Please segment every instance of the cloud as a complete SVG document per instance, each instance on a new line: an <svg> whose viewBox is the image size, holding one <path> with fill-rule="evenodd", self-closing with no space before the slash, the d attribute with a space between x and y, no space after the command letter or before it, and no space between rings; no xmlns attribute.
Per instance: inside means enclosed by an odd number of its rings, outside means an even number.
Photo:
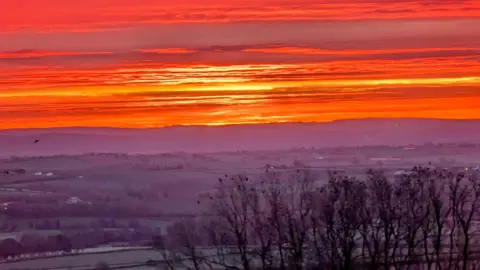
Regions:
<svg viewBox="0 0 480 270"><path fill-rule="evenodd" d="M21 51L0 52L0 59L10 59L31 58L52 57L73 56L77 56L98 55L110 55L114 52L76 52L56 51L52 51L30 50L19 50Z"/></svg>
<svg viewBox="0 0 480 270"><path fill-rule="evenodd" d="M361 91L337 91L332 89L319 92L304 87L276 90L270 93L246 92L239 93L213 92L191 93L187 96L177 97L175 92L164 93L159 96L155 93L132 96L101 96L85 98L81 96L69 99L46 97L29 104L27 100L22 104L15 100L7 99L7 106L0 108L0 120L9 120L0 122L0 128L37 127L44 127L46 122L50 126L77 126L154 127L189 124L204 124L215 125L219 124L258 123L286 121L327 121L343 119L379 117L431 117L455 119L470 118L479 118L478 105L480 98L476 94L474 88L457 88L446 85L435 89L444 94L436 96L429 87L411 87L396 89L392 87L369 89L361 89ZM454 89L472 94L458 96L452 93ZM9 100L18 105L13 107L8 105ZM458 110L458 104L462 104L462 109ZM413 97L408 93L414 93Z"/></svg>
<svg viewBox="0 0 480 270"><path fill-rule="evenodd" d="M36 125L54 121L54 125L120 125L156 126L175 124L210 124L277 121L321 121L357 117L394 116L418 116L479 117L478 102L480 39L480 5L479 1L387 0L364 1L360 0L231 0L227 2L216 0L176 0L92 0L72 1L50 0L23 0L19 1L0 1L0 10L7 15L0 18L0 128Z"/></svg>
<svg viewBox="0 0 480 270"><path fill-rule="evenodd" d="M480 15L480 4L474 0L458 2L446 1L436 1L434 5L429 1L416 0L406 1L357 1L353 0L332 2L327 0L311 1L272 1L268 0L224 2L219 0L200 4L195 1L184 1L183 5L176 1L172 3L164 0L160 6L157 1L142 0L125 2L109 1L83 0L81 4L70 1L48 0L42 1L43 6L32 0L26 0L19 4L13 4L9 1L1 1L0 9L5 11L0 21L0 28L7 32L32 31L59 31L63 32L76 31L97 31L150 24L195 23L219 23L257 21L306 21L319 20L323 21L336 20L392 19L447 18L474 18Z"/></svg>
<svg viewBox="0 0 480 270"><path fill-rule="evenodd" d="M4 68L9 71L37 66L44 68L62 67L68 69L81 67L87 69L108 67L133 68L137 65L149 65L156 69L165 66L187 66L193 63L213 66L230 65L265 64L277 63L282 64L313 63L354 61L377 60L403 60L414 59L421 61L432 58L439 58L478 57L480 53L480 48L432 47L414 48L354 49L326 49L319 47L311 47L282 44L265 45L245 45L172 48L166 47L142 49L124 52L86 52L31 50L25 50L0 53L0 72ZM348 75L341 72L337 75Z"/></svg>
<svg viewBox="0 0 480 270"><path fill-rule="evenodd" d="M480 32L476 31L479 26L480 20L408 20L400 21L382 20L381 23L374 21L339 21L331 22L309 21L284 22L280 21L272 22L229 23L225 24L210 23L194 24L175 24L143 26L139 28L108 32L60 33L46 33L30 32L11 34L0 34L0 51L14 51L31 48L44 51L60 51L75 52L79 51L96 52L126 52L146 49L169 48L180 48L193 50L199 48L216 49L220 51L231 50L236 46L253 46L277 44L285 46L291 46L330 49L390 49L436 47L440 48L449 47L480 47Z"/></svg>
<svg viewBox="0 0 480 270"><path fill-rule="evenodd" d="M412 48L390 49L364 50L329 50L316 48L300 47L268 47L266 48L262 48L244 49L243 52L264 53L287 54L312 55L337 56L341 55L342 56L346 55L350 56L355 55L388 55L392 54L413 53L445 52L454 52L463 51L467 52L471 54L480 54L480 48Z"/></svg>
<svg viewBox="0 0 480 270"><path fill-rule="evenodd" d="M48 68L41 65L36 68L27 65L34 63L39 64L36 58L29 63L24 59L16 59L21 63L14 67L11 63L15 59L8 59L10 64L0 71L2 77L0 93L10 93L28 96L32 94L28 89L52 89L76 86L91 86L90 93L101 92L103 87L122 86L176 88L180 91L187 91L194 86L205 86L223 84L226 88L231 87L230 92L242 87L249 89L248 83L275 84L283 82L304 82L321 80L334 81L361 80L409 79L422 78L428 79L474 77L480 75L480 67L475 56L454 56L424 57L420 54L415 57L403 57L399 53L399 57L389 58L384 55L375 55L369 59L326 59L322 61L304 62L295 61L291 62L261 63L255 64L251 62L256 58L246 58L246 63L238 64L209 64L199 61L203 58L189 58L184 63L178 62L178 58L172 58L170 62L140 61L136 60L131 64L123 57L106 60L107 65L93 66L80 66L85 58L75 60L77 64ZM68 90L63 94L68 96ZM62 62L57 59L56 64Z"/></svg>
<svg viewBox="0 0 480 270"><path fill-rule="evenodd" d="M196 52L196 50L189 49L185 48L155 48L153 49L141 49L136 51L139 52L146 53L165 54L187 54Z"/></svg>

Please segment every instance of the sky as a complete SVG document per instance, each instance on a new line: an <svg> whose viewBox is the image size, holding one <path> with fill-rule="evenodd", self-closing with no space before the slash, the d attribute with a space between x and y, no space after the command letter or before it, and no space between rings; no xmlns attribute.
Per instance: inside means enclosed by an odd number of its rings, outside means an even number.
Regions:
<svg viewBox="0 0 480 270"><path fill-rule="evenodd" d="M480 119L480 0L170 0L16 0L0 2L0 129L87 126L147 128L177 125L219 125L249 123L292 122L321 122L345 119L416 117L450 119Z"/></svg>

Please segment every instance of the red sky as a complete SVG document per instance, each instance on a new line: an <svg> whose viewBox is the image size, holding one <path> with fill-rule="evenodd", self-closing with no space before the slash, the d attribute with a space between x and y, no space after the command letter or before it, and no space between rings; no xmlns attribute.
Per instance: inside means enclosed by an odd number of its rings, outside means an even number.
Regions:
<svg viewBox="0 0 480 270"><path fill-rule="evenodd" d="M233 0L88 0L76 1L54 0L17 0L0 2L0 129L15 128L77 126L148 127L196 124L209 125L301 121L329 121L339 119L382 117L421 117L455 119L480 119L480 1L476 0Z"/></svg>

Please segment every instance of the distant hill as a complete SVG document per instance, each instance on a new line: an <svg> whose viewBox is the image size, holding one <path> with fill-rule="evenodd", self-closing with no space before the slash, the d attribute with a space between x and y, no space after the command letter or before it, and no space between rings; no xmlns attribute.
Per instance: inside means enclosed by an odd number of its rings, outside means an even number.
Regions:
<svg viewBox="0 0 480 270"><path fill-rule="evenodd" d="M323 123L296 123L241 125L222 126L218 127L196 126L178 126L154 129L89 128L80 127L64 128L0 130L0 156L29 155L79 154L89 152L157 153L182 151L189 152L205 152L247 150L262 150L287 149L297 147L325 147L371 145L405 145L412 144L458 142L480 142L480 120L447 120L425 119L364 119L362 120L346 120ZM39 140L38 144L33 142Z"/></svg>

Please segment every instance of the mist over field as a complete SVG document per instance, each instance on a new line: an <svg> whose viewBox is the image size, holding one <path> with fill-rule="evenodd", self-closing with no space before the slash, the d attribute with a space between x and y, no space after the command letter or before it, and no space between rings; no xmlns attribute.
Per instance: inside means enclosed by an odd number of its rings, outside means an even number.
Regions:
<svg viewBox="0 0 480 270"><path fill-rule="evenodd" d="M11 156L38 155L79 154L94 152L99 153L116 153L151 154L169 152L186 152L190 153L246 150L250 151L265 150L284 150L301 147L311 148L344 147L386 145L398 146L403 145L433 143L475 143L480 141L480 120L461 120L403 119L366 119L364 120L350 120L321 123L294 123L250 125L236 125L216 127L194 126L178 126L155 129L81 128L65 128L8 130L0 131L0 156L7 157ZM39 144L32 144L36 140L40 140Z"/></svg>
<svg viewBox="0 0 480 270"><path fill-rule="evenodd" d="M205 228L203 215L213 216L218 192L238 192L236 185L268 191L272 184L284 186L282 190L291 190L288 185L311 179L316 187L349 180L370 183L373 179L371 168L394 185L404 183L398 179L414 181L423 174L428 174L428 180L440 177L434 170L473 175L478 171L480 163L480 128L478 121L458 121L411 119L369 119L363 120L316 123L246 125L219 127L174 127L158 129L66 128L60 129L0 130L0 190L3 220L0 226L0 250L4 255L4 269L30 268L37 264L67 268L86 264L89 270L101 261L116 267L146 267L148 260L158 265L170 264L173 254L160 253L170 242L158 242L157 236L172 237L175 230ZM195 239L199 249L206 247L209 240ZM73 254L85 254L74 260L68 258ZM208 231L197 231L198 235L208 235ZM437 181L450 181L449 175ZM425 166L426 170L417 171L417 166ZM129 254L132 259L126 259L120 254ZM256 248L253 241L247 248ZM217 255L218 250L207 250Z"/></svg>

